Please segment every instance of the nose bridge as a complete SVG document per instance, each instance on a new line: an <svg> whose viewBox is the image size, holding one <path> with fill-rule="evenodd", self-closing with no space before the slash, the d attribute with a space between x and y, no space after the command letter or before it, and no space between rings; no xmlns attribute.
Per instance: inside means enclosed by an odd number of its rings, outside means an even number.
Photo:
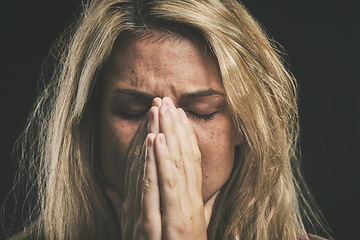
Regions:
<svg viewBox="0 0 360 240"><path fill-rule="evenodd" d="M157 78L156 80L154 79L152 88L154 89L154 96L162 99L165 97L169 97L173 101L175 106L179 108L179 102L181 95L181 89L179 89L179 85L175 79L169 79Z"/></svg>

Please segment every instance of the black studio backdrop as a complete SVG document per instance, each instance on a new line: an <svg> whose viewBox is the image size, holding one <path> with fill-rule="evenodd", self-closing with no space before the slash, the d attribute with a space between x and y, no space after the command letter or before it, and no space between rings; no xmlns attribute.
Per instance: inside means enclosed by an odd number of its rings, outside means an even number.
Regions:
<svg viewBox="0 0 360 240"><path fill-rule="evenodd" d="M303 160L303 172L337 239L357 239L357 228L360 224L360 183L358 174L360 139L360 81L358 73L359 37L360 21L355 1L275 1L258 0L243 2L256 19L262 23L270 37L274 39L282 45L288 55L287 59L291 70L299 82L300 92L301 141ZM12 186L13 177L16 171L16 164L10 157L13 144L22 130L36 95L37 82L41 71L41 66L54 41L75 18L80 11L81 0L56 1L46 0L29 1L19 0L1 3L1 101L1 119L0 201L2 202Z"/></svg>

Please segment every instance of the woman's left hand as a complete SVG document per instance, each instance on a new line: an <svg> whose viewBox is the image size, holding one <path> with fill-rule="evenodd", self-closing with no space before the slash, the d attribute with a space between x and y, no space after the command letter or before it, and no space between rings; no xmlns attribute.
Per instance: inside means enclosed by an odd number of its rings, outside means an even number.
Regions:
<svg viewBox="0 0 360 240"><path fill-rule="evenodd" d="M161 216L162 239L207 239L206 231L210 220L213 205L216 195L214 195L204 206L202 195L202 182L201 155L194 130L184 111L176 108L170 98L164 98L160 107L153 107L149 112L149 134L147 140L147 162L145 170L143 190L143 214L145 219L150 219L154 216Z"/></svg>

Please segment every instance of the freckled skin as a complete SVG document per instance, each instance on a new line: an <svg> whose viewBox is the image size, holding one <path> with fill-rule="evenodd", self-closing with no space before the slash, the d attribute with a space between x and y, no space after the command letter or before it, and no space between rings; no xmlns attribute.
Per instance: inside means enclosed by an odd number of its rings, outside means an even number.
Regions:
<svg viewBox="0 0 360 240"><path fill-rule="evenodd" d="M123 194L124 169L125 171L124 157L141 121L131 121L115 115L110 111L110 97L115 88L137 89L161 98L170 97L178 108L179 106L179 96L185 93L208 89L212 89L224 93L217 64L214 59L188 40L167 38L156 41L136 39L130 39L119 42L114 48L110 63L106 70L102 95L102 104L100 114L100 152L101 166L105 176L110 184L114 186L119 192ZM229 177L232 170L234 157L234 148L239 143L227 107L215 114L213 119L205 122L190 118L194 128L202 158L202 173L203 185L202 192L203 200L206 201L222 187Z"/></svg>

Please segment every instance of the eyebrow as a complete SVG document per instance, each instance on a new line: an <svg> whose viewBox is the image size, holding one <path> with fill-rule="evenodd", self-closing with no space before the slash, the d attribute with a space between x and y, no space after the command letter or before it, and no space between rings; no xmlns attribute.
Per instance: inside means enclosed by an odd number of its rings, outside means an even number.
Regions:
<svg viewBox="0 0 360 240"><path fill-rule="evenodd" d="M218 95L225 96L225 94L214 90L212 89L207 89L209 90L205 90L197 91L192 93L188 93L181 95L181 98L194 98L210 96L214 95Z"/></svg>
<svg viewBox="0 0 360 240"><path fill-rule="evenodd" d="M214 90L213 89L210 89L206 90L202 90L194 92L182 94L181 97L182 98L196 98L210 96L214 95L218 95L225 96L225 94ZM152 100L152 99L156 97L148 93L133 89L118 89L113 93L118 94L119 92L119 94L123 93L132 95L139 98L143 98Z"/></svg>
<svg viewBox="0 0 360 240"><path fill-rule="evenodd" d="M132 89L117 89L113 92L116 94L123 94L121 93L129 94L136 97L141 98L148 99L153 100L151 99L156 98L154 96L145 92L140 91Z"/></svg>

